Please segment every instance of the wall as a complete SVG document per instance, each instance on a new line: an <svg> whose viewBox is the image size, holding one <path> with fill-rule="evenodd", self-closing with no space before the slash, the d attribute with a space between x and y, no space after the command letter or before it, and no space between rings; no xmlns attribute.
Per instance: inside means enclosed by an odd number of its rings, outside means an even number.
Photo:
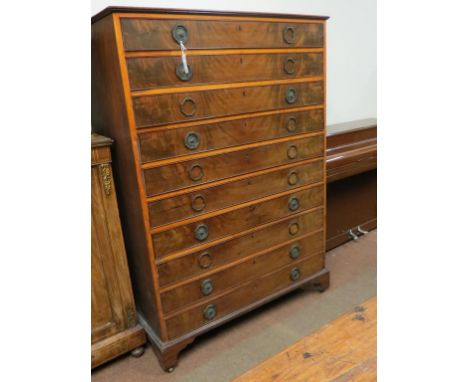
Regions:
<svg viewBox="0 0 468 382"><path fill-rule="evenodd" d="M327 88L327 124L333 124L368 118L376 118L377 113L376 96L376 69L377 65L376 36L376 0L238 0L230 2L223 2L211 0L165 0L161 1L151 0L132 1L128 0L92 0L92 15L110 5L198 9L247 11L325 15L330 16L327 32L327 73L328 77Z"/></svg>

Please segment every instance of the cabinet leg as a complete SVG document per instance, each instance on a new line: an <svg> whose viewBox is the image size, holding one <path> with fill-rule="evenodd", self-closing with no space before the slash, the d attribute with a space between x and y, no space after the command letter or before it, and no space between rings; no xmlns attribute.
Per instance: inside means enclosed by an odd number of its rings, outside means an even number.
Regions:
<svg viewBox="0 0 468 382"><path fill-rule="evenodd" d="M156 355L161 366L166 372L173 372L178 363L179 359L179 353L188 345L193 342L194 338L189 338L189 339L166 348L161 349L153 344L153 349Z"/></svg>
<svg viewBox="0 0 468 382"><path fill-rule="evenodd" d="M329 287L330 279L329 275L329 271L328 270L316 278L301 286L303 287L300 287L304 290L311 291L316 291L322 293L328 289Z"/></svg>
<svg viewBox="0 0 468 382"><path fill-rule="evenodd" d="M145 347L143 346L136 348L131 351L131 356L137 358L141 357L144 353L145 351Z"/></svg>

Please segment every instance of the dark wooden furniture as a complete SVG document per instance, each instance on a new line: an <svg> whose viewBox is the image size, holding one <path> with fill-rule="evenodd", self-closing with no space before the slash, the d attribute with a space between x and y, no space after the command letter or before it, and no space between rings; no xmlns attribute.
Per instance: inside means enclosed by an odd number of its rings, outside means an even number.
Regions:
<svg viewBox="0 0 468 382"><path fill-rule="evenodd" d="M356 239L365 232L376 228L377 224L377 125L375 120L371 119L328 126L327 146L327 251L350 240Z"/></svg>
<svg viewBox="0 0 468 382"><path fill-rule="evenodd" d="M124 243L121 229L112 173L110 147L113 140L93 133L91 139L91 145L92 223L91 237L92 241L92 328L91 341L92 345L91 364L93 368L124 353L131 351L133 355L138 356L143 353L143 345L146 341L145 333L142 327L138 324L130 280Z"/></svg>
<svg viewBox="0 0 468 382"><path fill-rule="evenodd" d="M92 121L95 129L115 139L114 162L126 242L140 321L144 327L163 368L170 371L177 365L179 352L197 336L298 287L306 287L322 291L328 287L329 275L324 266L325 226L325 17L287 15L217 13L171 10L125 9L107 9L92 20ZM183 65L182 44L186 47L187 68Z"/></svg>

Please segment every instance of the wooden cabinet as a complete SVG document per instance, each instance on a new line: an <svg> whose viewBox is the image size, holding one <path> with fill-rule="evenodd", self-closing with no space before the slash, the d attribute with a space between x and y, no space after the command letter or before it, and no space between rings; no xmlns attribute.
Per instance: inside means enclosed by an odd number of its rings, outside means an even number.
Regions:
<svg viewBox="0 0 468 382"><path fill-rule="evenodd" d="M92 242L92 315L91 319L92 327L91 339L92 347L92 364L93 368L121 354L137 349L135 355L141 354L143 348L138 349L146 342L145 334L141 326L137 324L137 318L130 281L124 244L123 240L112 175L110 150L109 146L113 140L92 133L91 171L92 189L92 230L91 234Z"/></svg>
<svg viewBox="0 0 468 382"><path fill-rule="evenodd" d="M377 125L375 120L370 119L350 122L329 126L327 140L327 251L350 240L355 240L364 233L377 227Z"/></svg>
<svg viewBox="0 0 468 382"><path fill-rule="evenodd" d="M197 336L300 286L322 291L328 287L329 275L324 263L325 241L325 56L325 17L165 10L109 8L92 19L93 128L115 139L114 164L125 237L140 320L164 369L172 371L178 360L178 353ZM182 50L187 60L184 67Z"/></svg>

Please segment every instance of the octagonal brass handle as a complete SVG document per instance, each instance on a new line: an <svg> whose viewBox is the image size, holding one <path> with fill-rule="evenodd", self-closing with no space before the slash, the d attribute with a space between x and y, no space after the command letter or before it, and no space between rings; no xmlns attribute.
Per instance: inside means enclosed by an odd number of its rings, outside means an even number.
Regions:
<svg viewBox="0 0 468 382"><path fill-rule="evenodd" d="M205 241L208 237L209 232L208 228L205 224L201 224L197 226L195 230L195 238L199 241Z"/></svg>
<svg viewBox="0 0 468 382"><path fill-rule="evenodd" d="M201 254L200 254L198 258L198 263L201 269L208 269L212 264L212 257L209 252L205 252Z"/></svg>
<svg viewBox="0 0 468 382"><path fill-rule="evenodd" d="M296 89L291 87L287 89L285 97L286 101L288 104L292 104L296 102L298 98L298 95Z"/></svg>
<svg viewBox="0 0 468 382"><path fill-rule="evenodd" d="M289 253L291 259L295 260L295 259L299 258L301 253L301 249L299 245L298 244L294 244L296 245L291 246Z"/></svg>
<svg viewBox="0 0 468 382"><path fill-rule="evenodd" d="M207 296L211 294L213 292L214 288L213 283L211 279L205 279L201 284L201 288L200 286L203 295Z"/></svg>
<svg viewBox="0 0 468 382"><path fill-rule="evenodd" d="M290 159L295 159L297 157L298 151L297 146L293 145L291 145L287 150L287 157Z"/></svg>
<svg viewBox="0 0 468 382"><path fill-rule="evenodd" d="M183 81L187 81L191 79L193 74L191 66L187 64L187 67L188 71L185 71L185 69L183 63L180 63L176 68L176 74L179 79Z"/></svg>
<svg viewBox="0 0 468 382"><path fill-rule="evenodd" d="M301 273L299 268L296 267L292 269L290 273L290 279L293 281L297 281L300 277Z"/></svg>
<svg viewBox="0 0 468 382"><path fill-rule="evenodd" d="M188 31L186 27L182 25L176 25L172 30L172 36L175 41L176 41L178 45L181 41L184 45L188 40Z"/></svg>
<svg viewBox="0 0 468 382"><path fill-rule="evenodd" d="M191 206L194 211L199 212L203 211L206 205L205 202L203 195L199 194L198 194L193 197L191 202Z"/></svg>
<svg viewBox="0 0 468 382"><path fill-rule="evenodd" d="M190 117L195 115L197 110L196 102L190 97L186 97L181 101L180 106L180 110L183 115L187 117Z"/></svg>
<svg viewBox="0 0 468 382"><path fill-rule="evenodd" d="M192 165L188 172L189 178L193 181L200 181L204 176L204 171L201 165L197 164L193 164L195 165Z"/></svg>
<svg viewBox="0 0 468 382"><path fill-rule="evenodd" d="M214 319L217 313L216 308L214 304L209 304L211 305L206 306L203 313L204 317L206 320L210 320Z"/></svg>
<svg viewBox="0 0 468 382"><path fill-rule="evenodd" d="M297 184L299 181L299 176L297 172L293 170L288 175L288 184L292 186Z"/></svg>
<svg viewBox="0 0 468 382"><path fill-rule="evenodd" d="M184 141L185 147L190 150L194 150L198 148L200 143L200 139L198 134L194 132L190 132L186 134Z"/></svg>
<svg viewBox="0 0 468 382"><path fill-rule="evenodd" d="M293 197L289 199L288 206L289 210L293 212L299 209L300 205L299 199L297 197Z"/></svg>
<svg viewBox="0 0 468 382"><path fill-rule="evenodd" d="M285 61L283 66L284 72L290 75L291 75L295 73L295 67L296 61L294 58L290 57L288 57Z"/></svg>
<svg viewBox="0 0 468 382"><path fill-rule="evenodd" d="M295 222L293 222L289 224L289 228L288 228L290 236L291 235L295 235L299 232L300 228L299 223Z"/></svg>
<svg viewBox="0 0 468 382"><path fill-rule="evenodd" d="M286 128L288 132L295 132L297 129L297 121L295 117L294 116L290 116L292 117L289 117L286 123Z"/></svg>
<svg viewBox="0 0 468 382"><path fill-rule="evenodd" d="M283 38L285 42L289 44L293 44L296 42L297 38L297 31L296 27L292 26L286 26L283 31Z"/></svg>

